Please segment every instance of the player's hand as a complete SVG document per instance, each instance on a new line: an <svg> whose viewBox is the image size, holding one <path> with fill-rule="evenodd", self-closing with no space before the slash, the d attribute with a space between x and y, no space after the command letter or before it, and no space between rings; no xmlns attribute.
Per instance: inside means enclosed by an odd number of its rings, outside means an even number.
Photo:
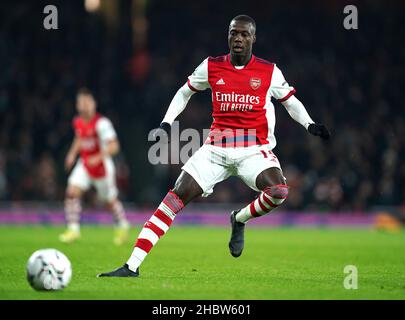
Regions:
<svg viewBox="0 0 405 320"><path fill-rule="evenodd" d="M319 136L323 139L328 140L330 137L330 133L328 129L322 124L317 124L313 123L308 126L308 132L312 134L312 135Z"/></svg>
<svg viewBox="0 0 405 320"><path fill-rule="evenodd" d="M89 156L87 160L87 164L91 167L93 167L99 164L103 159L102 153L101 155L100 153L92 156Z"/></svg>
<svg viewBox="0 0 405 320"><path fill-rule="evenodd" d="M157 128L153 134L155 141L161 141L169 143L170 142L171 126L169 123L164 122L159 126L161 127Z"/></svg>
<svg viewBox="0 0 405 320"><path fill-rule="evenodd" d="M68 154L66 157L65 162L65 168L67 171L71 171L70 170L73 166L75 162L76 158L76 156L72 154Z"/></svg>

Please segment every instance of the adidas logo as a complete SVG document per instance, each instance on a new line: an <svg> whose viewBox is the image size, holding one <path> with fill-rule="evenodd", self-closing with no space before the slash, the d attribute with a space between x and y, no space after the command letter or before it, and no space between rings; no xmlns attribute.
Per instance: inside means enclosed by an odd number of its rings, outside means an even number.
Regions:
<svg viewBox="0 0 405 320"><path fill-rule="evenodd" d="M225 83L223 79L222 78L215 83L218 85L225 85Z"/></svg>

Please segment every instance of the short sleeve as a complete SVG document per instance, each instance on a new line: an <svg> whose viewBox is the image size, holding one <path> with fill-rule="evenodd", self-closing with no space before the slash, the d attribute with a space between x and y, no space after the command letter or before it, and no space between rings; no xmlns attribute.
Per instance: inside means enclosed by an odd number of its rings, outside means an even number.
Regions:
<svg viewBox="0 0 405 320"><path fill-rule="evenodd" d="M105 142L111 140L115 139L117 135L110 120L106 118L101 118L97 123L96 127L97 133L101 141Z"/></svg>
<svg viewBox="0 0 405 320"><path fill-rule="evenodd" d="M271 95L280 102L286 101L289 98L296 92L295 88L289 85L287 81L285 79L280 69L275 65L274 64L274 68L271 82L270 91Z"/></svg>
<svg viewBox="0 0 405 320"><path fill-rule="evenodd" d="M187 84L191 90L196 92L203 91L210 87L210 85L208 79L208 58L206 58L194 71L188 78Z"/></svg>

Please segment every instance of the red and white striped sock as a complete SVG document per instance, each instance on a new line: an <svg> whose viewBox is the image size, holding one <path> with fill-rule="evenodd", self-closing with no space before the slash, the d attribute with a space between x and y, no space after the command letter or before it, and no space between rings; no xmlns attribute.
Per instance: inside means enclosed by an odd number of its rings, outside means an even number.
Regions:
<svg viewBox="0 0 405 320"><path fill-rule="evenodd" d="M182 201L175 193L170 190L149 220L145 223L143 228L139 235L133 251L127 263L129 267L132 271L136 271L152 248L158 241L169 229L177 213L185 207Z"/></svg>
<svg viewBox="0 0 405 320"><path fill-rule="evenodd" d="M236 221L240 222L245 223L251 219L262 216L268 213L276 208L283 202L284 202L288 195L288 186L284 184L280 184L265 188L261 193L257 199L252 202L247 206L239 211L236 215Z"/></svg>
<svg viewBox="0 0 405 320"><path fill-rule="evenodd" d="M64 204L64 209L68 227L71 230L78 232L80 231L80 214L82 209L81 205L80 200L79 198L66 198Z"/></svg>
<svg viewBox="0 0 405 320"><path fill-rule="evenodd" d="M118 200L116 200L111 206L111 211L113 215L115 221L118 226L119 227L126 228L130 225L129 224L126 217L125 211L123 207L122 202Z"/></svg>

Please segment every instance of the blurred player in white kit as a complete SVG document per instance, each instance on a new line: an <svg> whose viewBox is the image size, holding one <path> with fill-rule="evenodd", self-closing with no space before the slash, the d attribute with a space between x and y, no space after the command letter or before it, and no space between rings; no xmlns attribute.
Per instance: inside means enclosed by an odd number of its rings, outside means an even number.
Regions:
<svg viewBox="0 0 405 320"><path fill-rule="evenodd" d="M83 88L78 91L76 104L78 115L73 120L73 126L75 133L75 137L65 160L65 167L67 171L73 169L68 179L68 185L66 190L64 207L67 223L67 230L59 236L60 241L67 243L71 243L80 238L80 214L82 210L81 203L81 196L94 185L98 197L112 213L117 226L113 240L116 245L120 245L126 242L128 236L129 226L122 203L118 198L118 190L116 184L115 168L112 157L119 152L120 147L117 135L110 120L96 111L97 104L92 92L86 88Z"/></svg>

